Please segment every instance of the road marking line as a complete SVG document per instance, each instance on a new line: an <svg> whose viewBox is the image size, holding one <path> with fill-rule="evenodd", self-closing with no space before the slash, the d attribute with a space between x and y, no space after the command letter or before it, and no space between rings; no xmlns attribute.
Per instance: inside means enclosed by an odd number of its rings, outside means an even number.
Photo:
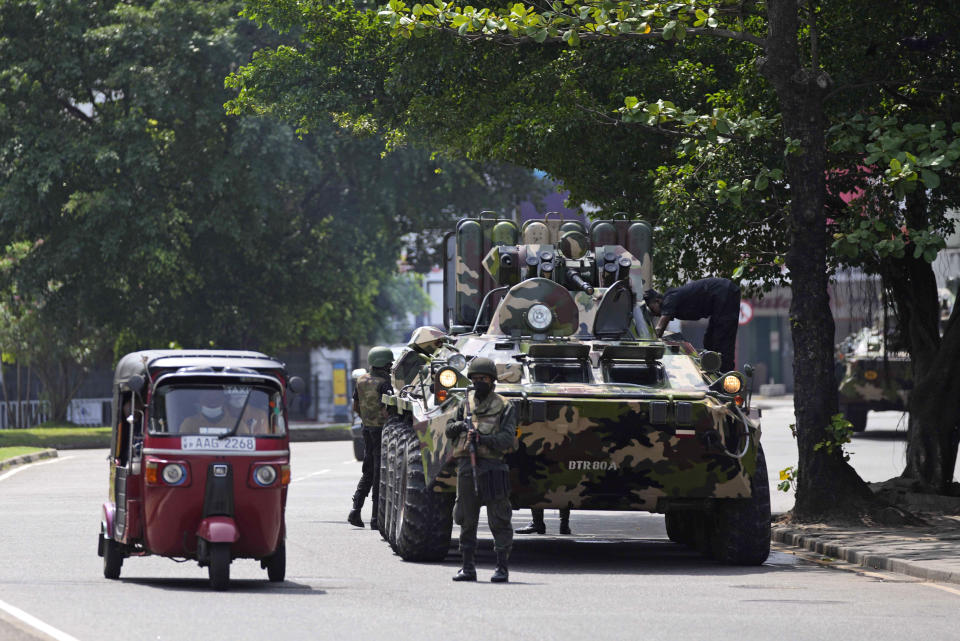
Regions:
<svg viewBox="0 0 960 641"><path fill-rule="evenodd" d="M350 459L352 460L345 461L341 464L352 464L361 461L357 461L354 459Z"/></svg>
<svg viewBox="0 0 960 641"><path fill-rule="evenodd" d="M921 584L923 585L949 592L956 595L960 596L960 590L951 587L936 583L930 582L925 582Z"/></svg>
<svg viewBox="0 0 960 641"><path fill-rule="evenodd" d="M58 641L79 641L78 639L49 625L16 607L1 601L0 602L0 610L2 610L24 623Z"/></svg>
<svg viewBox="0 0 960 641"><path fill-rule="evenodd" d="M39 466L51 464L74 458L76 456L68 456L66 457L61 457L53 458L49 460L21 465L1 475L0 476L0 482L24 470Z"/></svg>
<svg viewBox="0 0 960 641"><path fill-rule="evenodd" d="M326 469L315 472L293 479L293 482L301 481L314 476L326 473L331 471L329 469Z"/></svg>

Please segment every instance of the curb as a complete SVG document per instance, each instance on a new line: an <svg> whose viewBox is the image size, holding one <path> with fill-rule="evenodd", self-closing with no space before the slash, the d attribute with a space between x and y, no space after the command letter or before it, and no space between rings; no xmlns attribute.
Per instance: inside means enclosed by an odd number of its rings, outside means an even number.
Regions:
<svg viewBox="0 0 960 641"><path fill-rule="evenodd" d="M960 584L960 571L940 570L915 562L880 553L872 552L844 545L842 541L831 539L829 535L808 534L787 528L774 527L770 533L773 541L858 565L868 568L888 571L930 581Z"/></svg>
<svg viewBox="0 0 960 641"><path fill-rule="evenodd" d="M56 449L46 449L39 452L31 453L0 461L0 471L20 465L26 464L49 458L55 458L59 455Z"/></svg>

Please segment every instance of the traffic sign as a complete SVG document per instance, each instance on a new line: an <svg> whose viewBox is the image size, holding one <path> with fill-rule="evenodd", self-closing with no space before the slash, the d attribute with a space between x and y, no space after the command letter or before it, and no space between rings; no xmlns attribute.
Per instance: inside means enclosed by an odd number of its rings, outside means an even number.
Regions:
<svg viewBox="0 0 960 641"><path fill-rule="evenodd" d="M742 326L748 324L752 320L754 312L751 304L747 301L740 301L739 320L739 325Z"/></svg>

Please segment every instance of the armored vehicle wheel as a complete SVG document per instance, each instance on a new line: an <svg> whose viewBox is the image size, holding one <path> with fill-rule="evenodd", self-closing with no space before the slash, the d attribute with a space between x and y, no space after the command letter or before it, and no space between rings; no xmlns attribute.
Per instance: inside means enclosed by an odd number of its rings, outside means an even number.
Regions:
<svg viewBox="0 0 960 641"><path fill-rule="evenodd" d="M230 575L230 571L231 553L229 544L223 543L211 543L209 546L209 556L208 574L211 587L215 590L222 591L227 589L229 585Z"/></svg>
<svg viewBox="0 0 960 641"><path fill-rule="evenodd" d="M395 544L395 535L394 522L396 515L396 494L398 474L397 469L397 455L399 436L399 431L395 425L389 439L386 450L386 467L384 475L386 480L385 497L385 538L392 548Z"/></svg>
<svg viewBox="0 0 960 641"><path fill-rule="evenodd" d="M394 551L398 552L398 535L403 515L403 506L405 498L406 452L409 435L404 426L399 426L395 431L394 463L392 467L392 478L391 513L388 533L390 545Z"/></svg>
<svg viewBox="0 0 960 641"><path fill-rule="evenodd" d="M104 577L108 579L119 579L124 558L120 551L119 546L112 538L108 538L101 534L102 539L101 542L103 554L103 569Z"/></svg>
<svg viewBox="0 0 960 641"><path fill-rule="evenodd" d="M854 405L842 405L840 409L846 419L852 424L852 428L854 432L863 432L866 428L868 408L862 405Z"/></svg>
<svg viewBox="0 0 960 641"><path fill-rule="evenodd" d="M376 507L377 513L378 530L384 540L387 540L387 528L386 530L387 517L386 503L387 499L387 482L388 474L387 469L388 453L392 436L398 419L392 417L383 427L381 442L381 453L378 496L378 503Z"/></svg>
<svg viewBox="0 0 960 641"><path fill-rule="evenodd" d="M670 511L665 514L665 522L666 530L669 540L680 544L689 545L695 542L695 536L693 524L694 515L686 511Z"/></svg>
<svg viewBox="0 0 960 641"><path fill-rule="evenodd" d="M265 565L268 575L269 582L280 582L284 581L285 575L285 541L281 541L277 548L272 556L265 560Z"/></svg>
<svg viewBox="0 0 960 641"><path fill-rule="evenodd" d="M409 426L404 449L400 451L405 455L402 500L397 526L396 548L399 555L406 561L439 561L445 558L449 549L453 523L452 518L454 495L450 493L438 493L427 487L424 478L420 442L413 430Z"/></svg>
<svg viewBox="0 0 960 641"><path fill-rule="evenodd" d="M738 565L758 565L763 563L769 555L771 534L769 485L763 449L758 447L756 468L751 478L752 497L748 499L734 499L717 501L717 509L713 523L714 528L711 538L711 548L714 558L723 563Z"/></svg>

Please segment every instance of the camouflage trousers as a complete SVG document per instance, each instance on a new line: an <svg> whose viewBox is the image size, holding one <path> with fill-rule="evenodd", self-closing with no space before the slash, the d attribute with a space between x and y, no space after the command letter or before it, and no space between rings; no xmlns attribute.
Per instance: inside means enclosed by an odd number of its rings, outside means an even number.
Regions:
<svg viewBox="0 0 960 641"><path fill-rule="evenodd" d="M484 502L474 492L472 471L468 468L458 471L457 500L454 512L454 520L460 527L459 547L461 552L475 552L477 545L477 537L480 509ZM494 549L498 552L509 552L512 546L513 530L511 522L512 506L508 496L486 502L487 521L494 538Z"/></svg>

